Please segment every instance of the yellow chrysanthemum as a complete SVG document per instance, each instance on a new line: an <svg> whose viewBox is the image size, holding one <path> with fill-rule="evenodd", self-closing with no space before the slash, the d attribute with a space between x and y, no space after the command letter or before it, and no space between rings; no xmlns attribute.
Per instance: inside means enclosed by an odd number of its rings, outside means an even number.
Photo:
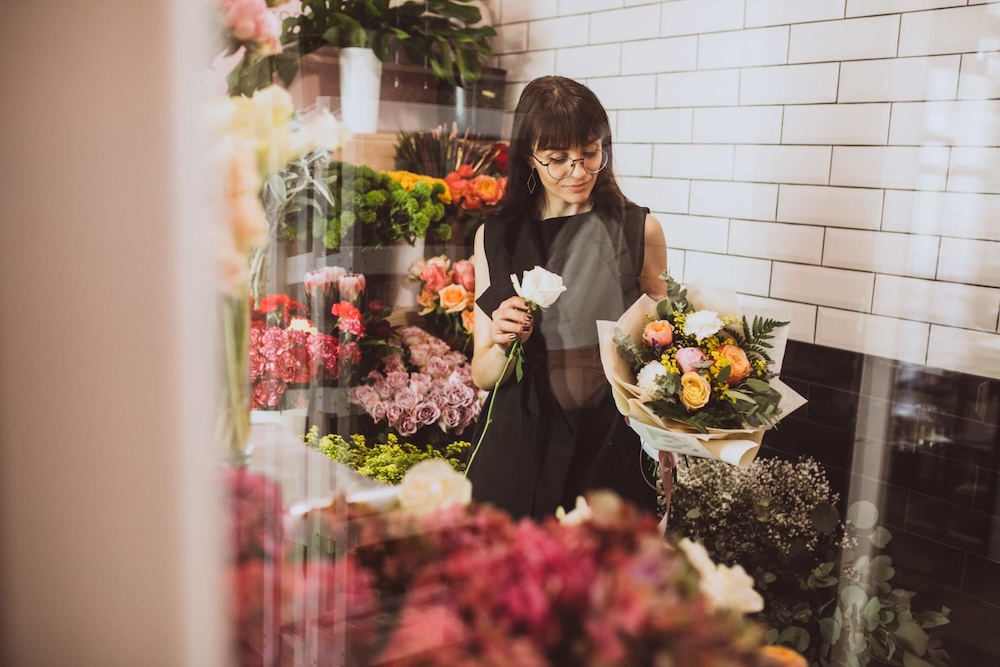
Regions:
<svg viewBox="0 0 1000 667"><path fill-rule="evenodd" d="M441 179L406 171L386 171L385 174L397 182L407 191L411 191L418 182L425 183L432 187L436 184L440 185L443 189L442 193L437 196L442 203L447 204L453 203L450 189L446 181Z"/></svg>

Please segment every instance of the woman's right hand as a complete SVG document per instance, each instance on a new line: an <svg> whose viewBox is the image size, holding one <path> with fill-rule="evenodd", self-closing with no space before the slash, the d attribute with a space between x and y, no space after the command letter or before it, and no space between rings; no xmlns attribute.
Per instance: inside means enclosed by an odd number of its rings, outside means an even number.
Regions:
<svg viewBox="0 0 1000 667"><path fill-rule="evenodd" d="M529 313L527 301L518 296L513 296L502 302L492 314L491 334L493 342L502 349L506 351L514 341L520 338L523 344L530 336L533 330L533 316Z"/></svg>

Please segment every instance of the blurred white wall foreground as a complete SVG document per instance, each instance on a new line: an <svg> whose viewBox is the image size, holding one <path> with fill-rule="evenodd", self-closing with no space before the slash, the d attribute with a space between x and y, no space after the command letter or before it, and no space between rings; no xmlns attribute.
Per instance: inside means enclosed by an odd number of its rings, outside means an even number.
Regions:
<svg viewBox="0 0 1000 667"><path fill-rule="evenodd" d="M203 117L194 91L198 67L211 59L198 47L213 21L195 0L108 0L104 2L14 3L5 7L0 29L5 56L0 64L4 101L0 116L0 428L0 661L4 665L224 665L221 602L217 581L208 414L211 361L210 263L201 235L207 216L197 202L197 125Z"/></svg>

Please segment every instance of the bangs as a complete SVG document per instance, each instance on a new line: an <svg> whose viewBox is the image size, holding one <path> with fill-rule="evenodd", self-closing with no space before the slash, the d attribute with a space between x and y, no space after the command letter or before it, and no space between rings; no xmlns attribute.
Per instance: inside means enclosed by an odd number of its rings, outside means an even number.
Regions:
<svg viewBox="0 0 1000 667"><path fill-rule="evenodd" d="M575 147L582 147L601 139L606 139L610 133L606 117L583 105L572 103L576 101L570 98L562 98L554 104L545 105L541 111L528 120L531 126L527 134L534 140L530 143L539 150L564 150Z"/></svg>

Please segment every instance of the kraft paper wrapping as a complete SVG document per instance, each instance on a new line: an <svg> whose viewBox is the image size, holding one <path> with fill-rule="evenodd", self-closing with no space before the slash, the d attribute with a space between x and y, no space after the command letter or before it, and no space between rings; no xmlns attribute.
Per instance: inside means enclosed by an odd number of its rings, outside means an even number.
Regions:
<svg viewBox="0 0 1000 667"><path fill-rule="evenodd" d="M708 433L701 433L686 424L658 417L642 401L643 393L636 384L631 367L619 354L613 339L616 327L638 343L651 314L656 319L656 301L644 294L615 322L597 321L602 364L619 411L629 419L630 426L641 438L644 450L655 459L659 451L716 459L744 468L748 467L756 457L766 428L710 429ZM754 315L779 319L779 313L761 308L742 308L733 294L705 288L688 287L688 301L695 310L710 309L722 314L745 315L751 322ZM777 378L769 383L783 396L779 404L783 418L806 403L805 399ZM787 339L787 326L775 331L771 353L776 371L780 370Z"/></svg>

